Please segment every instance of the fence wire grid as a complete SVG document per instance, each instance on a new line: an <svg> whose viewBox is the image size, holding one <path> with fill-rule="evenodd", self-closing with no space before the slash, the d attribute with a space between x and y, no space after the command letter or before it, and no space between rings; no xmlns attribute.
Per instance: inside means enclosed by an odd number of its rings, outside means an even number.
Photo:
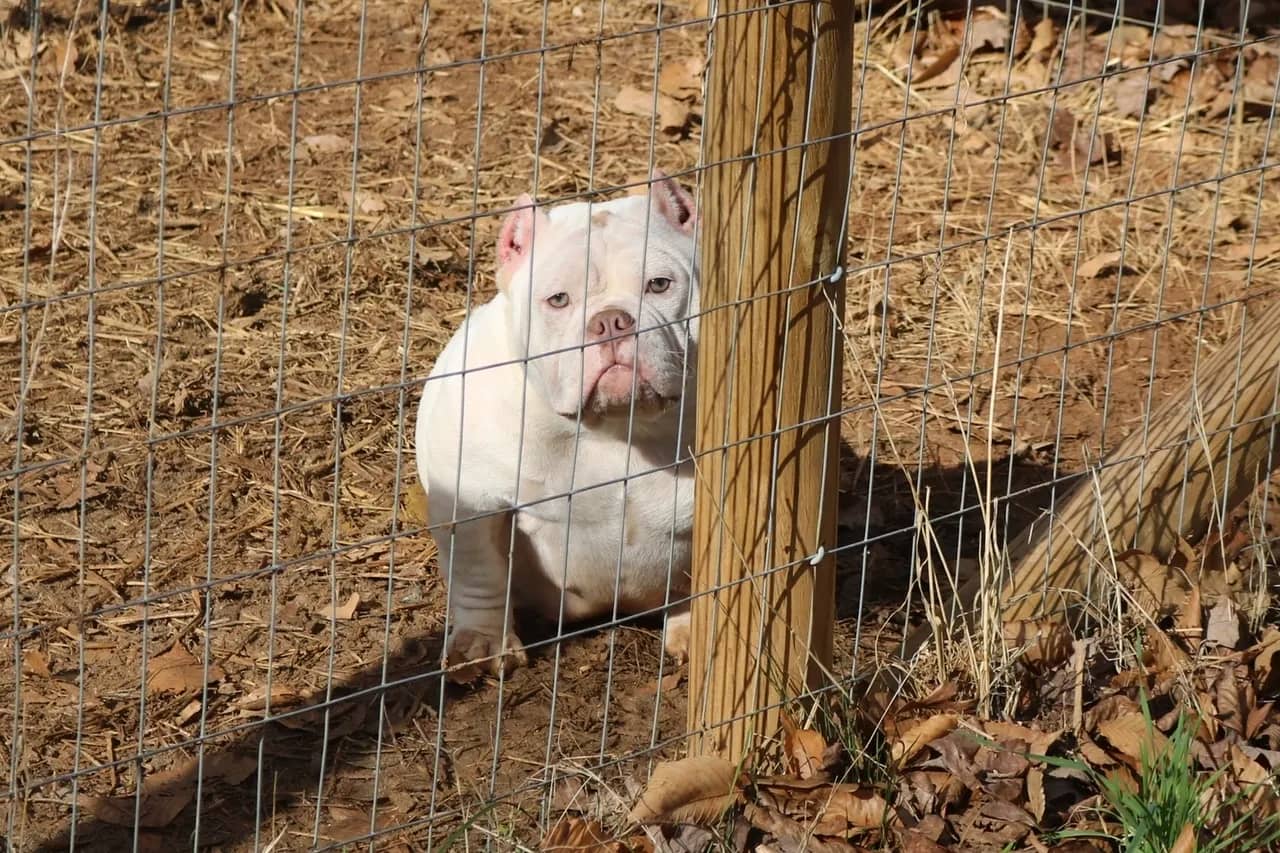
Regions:
<svg viewBox="0 0 1280 853"><path fill-rule="evenodd" d="M442 685L448 596L415 467L415 421L429 370L468 312L495 297L499 230L522 192L544 207L645 193L657 167L699 198L707 62L715 48L715 3L612 0L419 5L380 0L273 0L96 5L79 0L0 0L0 359L12 380L0 400L0 458L10 553L0 589L0 750L5 834L10 850L121 849L530 849L578 797L618 822L653 762L678 754L686 734L683 668L663 655L662 605L583 622L516 617L529 664L469 688ZM857 3L848 243L841 265L797 291L843 275L849 300L838 325L844 352L838 542L837 671L850 680L899 652L924 603L921 575L934 559L960 564L987 546L992 508L1001 542L1052 510L1063 491L1183 386L1210 352L1237 344L1247 299L1271 286L1280 254L1275 126L1280 57L1273 4ZM516 393L506 410L481 413L516 433L529 403ZM516 501L523 513L567 502L572 490ZM623 492L644 472L629 470L601 485Z"/></svg>

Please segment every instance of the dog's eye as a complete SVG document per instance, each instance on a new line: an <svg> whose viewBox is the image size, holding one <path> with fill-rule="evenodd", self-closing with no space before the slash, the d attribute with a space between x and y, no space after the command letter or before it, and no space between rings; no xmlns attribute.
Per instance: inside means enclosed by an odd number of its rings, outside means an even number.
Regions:
<svg viewBox="0 0 1280 853"><path fill-rule="evenodd" d="M660 294L666 292L670 287L673 281L669 278L663 277L657 277L649 280L646 287L647 291L652 294Z"/></svg>
<svg viewBox="0 0 1280 853"><path fill-rule="evenodd" d="M546 301L552 308L565 308L569 303L569 295L565 292L558 292L547 298Z"/></svg>

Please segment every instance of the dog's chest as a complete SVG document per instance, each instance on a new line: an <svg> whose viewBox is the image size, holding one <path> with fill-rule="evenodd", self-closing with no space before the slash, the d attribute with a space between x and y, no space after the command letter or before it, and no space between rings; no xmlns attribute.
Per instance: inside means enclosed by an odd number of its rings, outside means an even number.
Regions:
<svg viewBox="0 0 1280 853"><path fill-rule="evenodd" d="M591 559L594 551L616 557L620 548L638 557L650 551L666 560L674 539L678 544L687 540L692 524L692 464L674 465L674 439L629 448L625 442L597 438L584 433L575 444L572 440L549 448L521 478L519 527L534 540L539 551L563 551L566 545L584 559Z"/></svg>

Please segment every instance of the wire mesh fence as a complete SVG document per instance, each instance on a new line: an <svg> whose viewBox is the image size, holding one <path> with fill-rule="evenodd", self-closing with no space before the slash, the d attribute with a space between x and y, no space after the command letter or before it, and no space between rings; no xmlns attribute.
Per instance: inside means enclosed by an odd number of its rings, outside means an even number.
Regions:
<svg viewBox="0 0 1280 853"><path fill-rule="evenodd" d="M79 0L0 0L0 358L12 380L0 403L7 565L2 586L0 741L6 839L12 850L111 849L533 849L567 812L590 814L623 837L626 813L653 763L682 752L690 665L680 660L690 596L687 580L699 462L725 446L694 447L698 255L706 158L702 125L717 120L706 72L725 15L767 15L808 2L735 6L629 0L413 5L376 0L91 4ZM855 4L851 165L842 261L788 286L795 293L842 281L849 295L834 325L844 368L828 382L840 434L838 538L750 571L750 584L834 554L836 629L829 692L843 697L887 667L907 674L907 694L957 679L992 717L1022 709L1017 677L980 630L955 643L941 639L966 612L988 612L952 596L969 579L1007 572L1006 546L1057 516L1070 489L1134 458L1114 454L1127 436L1151 434L1162 405L1203 387L1240 388L1240 370L1204 376L1211 355L1244 349L1248 325L1271 303L1280 244L1275 127L1280 51L1268 4L1037 4ZM1257 603L1250 625L1274 622L1266 499L1242 574ZM727 370L756 370L761 341L739 340ZM1106 608L1091 608L1080 632L1113 631ZM773 303L751 296L717 308L742 316ZM756 441L815 424L760 423ZM1213 443L1204 428L1175 438L1184 449ZM779 152L753 148L737 158L750 166ZM1237 507L1216 498L1219 527ZM1105 587L1101 563L1085 581Z"/></svg>

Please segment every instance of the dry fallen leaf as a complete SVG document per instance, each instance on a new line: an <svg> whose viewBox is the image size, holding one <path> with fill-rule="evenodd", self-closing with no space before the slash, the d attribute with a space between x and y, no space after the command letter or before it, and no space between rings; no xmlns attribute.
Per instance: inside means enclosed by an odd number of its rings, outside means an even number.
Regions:
<svg viewBox="0 0 1280 853"><path fill-rule="evenodd" d="M149 828L161 828L169 825L193 799L200 765L198 757L193 756L165 770L145 775L140 798L131 794L105 797L82 795L79 803L93 815L104 822L119 826ZM203 777L206 782L221 781L237 786L257 769L257 761L253 757L228 753L206 752L203 763Z"/></svg>
<svg viewBox="0 0 1280 853"><path fill-rule="evenodd" d="M428 509L428 497L420 481L414 480L403 494L403 507L404 517L407 521L420 526L426 526L429 518Z"/></svg>
<svg viewBox="0 0 1280 853"><path fill-rule="evenodd" d="M270 706L273 713L277 713L301 705L304 700L303 696L295 689L285 684L273 683L270 692ZM257 716L256 712L264 710L268 707L268 693L265 685L242 696L235 704L241 711L243 716Z"/></svg>
<svg viewBox="0 0 1280 853"><path fill-rule="evenodd" d="M679 138L683 136L691 116L688 106L673 98L660 92L655 96L652 91L644 91L632 86L622 87L614 101L614 106L623 113L645 117L653 117L656 102L657 114L657 129L664 135L670 138Z"/></svg>
<svg viewBox="0 0 1280 853"><path fill-rule="evenodd" d="M914 88L945 88L954 86L959 79L964 63L957 61L961 55L960 45L952 44L943 47L935 56L923 58L919 63L914 63L911 68L910 85Z"/></svg>
<svg viewBox="0 0 1280 853"><path fill-rule="evenodd" d="M1147 626L1146 637L1146 649L1150 664L1163 678L1177 677L1189 671L1191 664L1191 656L1157 626L1152 624Z"/></svg>
<svg viewBox="0 0 1280 853"><path fill-rule="evenodd" d="M1222 595L1210 610L1205 631L1205 640L1207 644L1234 650L1240 642L1240 621L1236 606L1229 595Z"/></svg>
<svg viewBox="0 0 1280 853"><path fill-rule="evenodd" d="M637 853L641 849L652 849L651 845L647 848L637 847L627 841L613 838L607 833L599 822L574 816L563 817L549 828L539 849L548 853L626 853Z"/></svg>
<svg viewBox="0 0 1280 853"><path fill-rule="evenodd" d="M659 92L677 100L694 100L700 97L702 92L705 58L700 54L682 60L664 64L659 76Z"/></svg>
<svg viewBox="0 0 1280 853"><path fill-rule="evenodd" d="M1168 615L1184 604L1190 592L1190 585L1181 571L1166 565L1149 553L1137 550L1129 550L1115 556L1115 566L1118 580L1133 593L1135 603L1140 610L1154 617Z"/></svg>
<svg viewBox="0 0 1280 853"><path fill-rule="evenodd" d="M744 809L744 816L750 824L766 834L775 838L783 846L766 848L763 844L756 850L805 851L809 853L850 853L855 849L841 839L820 838L813 828L782 814L775 809L749 802Z"/></svg>
<svg viewBox="0 0 1280 853"><path fill-rule="evenodd" d="M891 744L891 760L898 766L902 766L927 745L953 731L958 724L958 717L953 714L941 714L918 722L904 730Z"/></svg>
<svg viewBox="0 0 1280 853"><path fill-rule="evenodd" d="M655 766L648 782L628 816L630 821L637 824L686 823L706 825L716 821L739 800L741 787L736 766L725 759L712 756L695 756L679 760L662 762Z"/></svg>
<svg viewBox="0 0 1280 853"><path fill-rule="evenodd" d="M1197 837L1194 824L1187 822L1182 829L1174 843L1170 849L1170 853L1194 853L1197 849Z"/></svg>
<svg viewBox="0 0 1280 853"><path fill-rule="evenodd" d="M784 740L784 752L790 771L802 779L809 779L820 773L824 768L825 756L828 746L820 733L811 729L797 729L786 714L783 714L783 723L785 731Z"/></svg>
<svg viewBox="0 0 1280 853"><path fill-rule="evenodd" d="M1010 23L1008 15L1003 10L993 6L979 6L972 11L965 29L966 53L984 49L1003 50L1009 45Z"/></svg>
<svg viewBox="0 0 1280 853"><path fill-rule="evenodd" d="M363 701L336 701L328 707L327 724L326 728L326 708L317 708L296 713L281 712L281 716L275 718L275 722L288 729L322 735L328 740L334 740L350 734L357 730L364 724L370 705ZM323 692L304 699L308 704L323 702Z"/></svg>
<svg viewBox="0 0 1280 853"><path fill-rule="evenodd" d="M1280 659L1276 656L1280 655L1280 629L1268 625L1258 643L1253 647L1254 655L1252 667L1257 690L1260 694L1271 695L1280 687Z"/></svg>
<svg viewBox="0 0 1280 853"><path fill-rule="evenodd" d="M52 676L47 655L35 648L29 648L23 651L22 660L22 672L26 675L31 675L47 679Z"/></svg>
<svg viewBox="0 0 1280 853"><path fill-rule="evenodd" d="M1097 730L1122 756L1131 767L1140 768L1144 760L1148 761L1168 748L1167 738L1141 713L1130 713L1125 715L1100 723Z"/></svg>
<svg viewBox="0 0 1280 853"><path fill-rule="evenodd" d="M333 604L321 611L321 617L325 619L334 619L340 621L348 621L354 618L358 609L361 600L358 592L352 592L341 605Z"/></svg>
<svg viewBox="0 0 1280 853"><path fill-rule="evenodd" d="M211 661L208 666L207 681L203 663L188 652L179 642L166 652L152 659L148 666L147 688L149 694L168 693L181 693L198 690L224 678L225 674L217 664Z"/></svg>
<svg viewBox="0 0 1280 853"><path fill-rule="evenodd" d="M894 816L886 800L872 787L843 783L835 784L810 780L799 780L789 777L771 777L756 780L754 786L757 805L774 811L800 823L810 832L818 835L847 836L857 830L880 828L893 821Z"/></svg>
<svg viewBox="0 0 1280 853"><path fill-rule="evenodd" d="M333 153L349 149L350 141L334 134L319 134L304 137L300 140L304 147L312 151L322 153Z"/></svg>
<svg viewBox="0 0 1280 853"><path fill-rule="evenodd" d="M1213 683L1213 703L1217 717L1224 726L1239 734L1244 734L1247 713L1243 705L1240 686L1236 678L1234 667L1229 665L1223 665Z"/></svg>
<svg viewBox="0 0 1280 853"><path fill-rule="evenodd" d="M381 195L368 191L359 191L354 195L349 191L343 191L341 195L343 202L349 207L354 207L357 213L374 214L387 210L387 203Z"/></svg>
<svg viewBox="0 0 1280 853"><path fill-rule="evenodd" d="M1044 769L1038 766L1033 766L1028 771L1025 782L1027 799L1029 810L1038 822L1043 821L1046 805L1046 796L1044 788Z"/></svg>
<svg viewBox="0 0 1280 853"><path fill-rule="evenodd" d="M1017 652L1019 662L1033 671L1043 671L1057 667L1070 657L1074 640L1067 624L1056 619L1049 618L1037 620L1023 620L1007 623L1003 629L1005 646L1012 652Z"/></svg>
<svg viewBox="0 0 1280 853"><path fill-rule="evenodd" d="M1051 17L1046 16L1036 23L1033 30L1033 37L1027 52L1036 55L1044 54L1056 45L1058 38L1058 27Z"/></svg>
<svg viewBox="0 0 1280 853"><path fill-rule="evenodd" d="M1115 113L1121 117L1138 118L1142 116L1156 91L1145 74L1131 72L1120 77L1109 89L1115 104Z"/></svg>
<svg viewBox="0 0 1280 853"><path fill-rule="evenodd" d="M1078 277L1089 279L1095 278L1105 272L1118 271L1134 272L1131 268L1121 266L1121 251L1118 250L1099 254L1081 263L1077 269Z"/></svg>
<svg viewBox="0 0 1280 853"><path fill-rule="evenodd" d="M1203 615L1201 607L1201 591L1199 583L1192 583L1187 599L1179 610L1175 622L1177 633L1184 637L1198 638L1203 632Z"/></svg>
<svg viewBox="0 0 1280 853"><path fill-rule="evenodd" d="M1117 762L1114 757L1086 735L1082 735L1078 744L1078 749L1082 758L1095 768L1114 766Z"/></svg>

